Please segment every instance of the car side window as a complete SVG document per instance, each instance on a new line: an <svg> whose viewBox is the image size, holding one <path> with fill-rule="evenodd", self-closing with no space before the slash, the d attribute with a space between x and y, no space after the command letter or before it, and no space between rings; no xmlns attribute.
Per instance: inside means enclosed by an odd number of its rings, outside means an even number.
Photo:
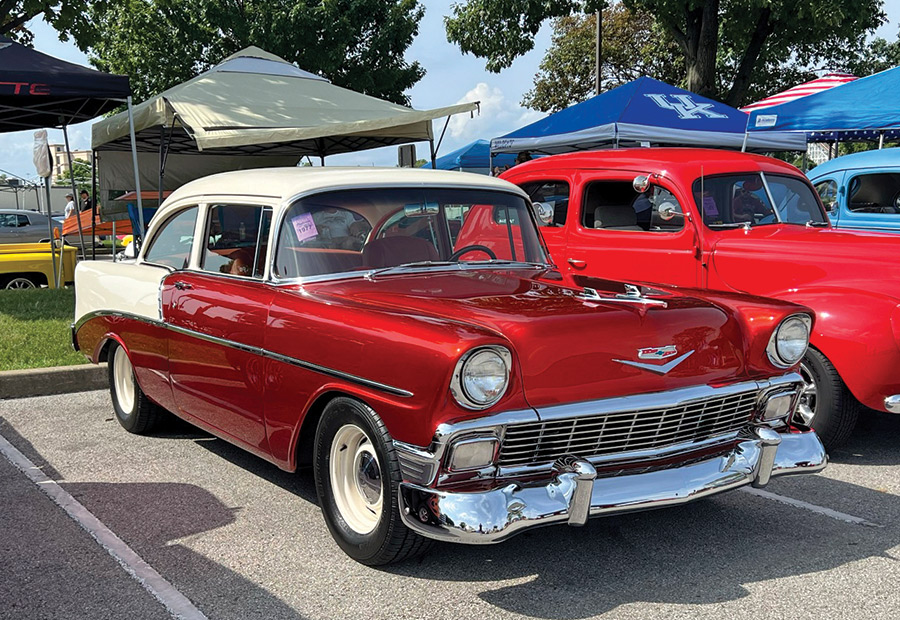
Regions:
<svg viewBox="0 0 900 620"><path fill-rule="evenodd" d="M586 189L581 217L584 228L623 231L652 232L673 232L681 230L684 226L683 209L676 197L667 189L655 185L643 193L635 191L632 182L616 181L598 181L589 184Z"/></svg>
<svg viewBox="0 0 900 620"><path fill-rule="evenodd" d="M157 231L144 254L144 261L151 263L168 266L178 269L185 269L189 263L198 211L197 205L180 211L167 219Z"/></svg>
<svg viewBox="0 0 900 620"><path fill-rule="evenodd" d="M875 173L873 174L861 174L854 177L848 182L848 207L850 211L860 213L900 215L900 173Z"/></svg>
<svg viewBox="0 0 900 620"><path fill-rule="evenodd" d="M29 225L30 223L27 215L21 214L16 214L17 221L16 226L20 227L24 227Z"/></svg>
<svg viewBox="0 0 900 620"><path fill-rule="evenodd" d="M561 227L565 225L569 203L570 191L569 184L565 181L539 181L523 184L521 187L528 195L532 203L542 203L547 205L552 209L553 217L551 223L538 222L539 226L556 227Z"/></svg>
<svg viewBox="0 0 900 620"><path fill-rule="evenodd" d="M7 228L12 228L16 226L16 218L15 214L0 214L0 227Z"/></svg>
<svg viewBox="0 0 900 620"><path fill-rule="evenodd" d="M815 184L814 187L827 211L832 211L835 209L837 201L837 184L834 180L828 179Z"/></svg>
<svg viewBox="0 0 900 620"><path fill-rule="evenodd" d="M245 277L262 277L268 250L268 234L271 223L271 209L260 206L248 205L214 205L209 208L205 231L205 240L200 266L201 270Z"/></svg>

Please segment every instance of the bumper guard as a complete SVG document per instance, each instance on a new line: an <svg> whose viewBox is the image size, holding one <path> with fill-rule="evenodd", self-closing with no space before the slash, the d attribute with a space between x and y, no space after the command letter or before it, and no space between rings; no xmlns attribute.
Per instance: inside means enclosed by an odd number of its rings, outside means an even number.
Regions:
<svg viewBox="0 0 900 620"><path fill-rule="evenodd" d="M401 483L400 504L401 516L408 527L428 538L461 543L484 544L500 542L527 529L562 522L577 526L584 525L589 517L660 508L680 504L750 484L755 487L764 487L772 476L818 472L826 466L827 458L823 445L814 432L778 433L768 427L758 427L722 454L678 467L633 474L598 478L596 469L588 460L574 456L561 457L555 464L550 482L534 484L510 483L503 487L479 492L456 492L433 489L407 482Z"/></svg>

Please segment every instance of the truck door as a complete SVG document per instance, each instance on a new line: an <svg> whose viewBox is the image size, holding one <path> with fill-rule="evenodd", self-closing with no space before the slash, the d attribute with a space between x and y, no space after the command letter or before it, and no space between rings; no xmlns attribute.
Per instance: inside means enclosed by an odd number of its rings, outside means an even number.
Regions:
<svg viewBox="0 0 900 620"><path fill-rule="evenodd" d="M688 219L685 208L674 187L669 186L665 179L656 180L643 192L636 191L633 185L634 174L593 171L583 173L578 180L580 191L579 204L566 226L568 231L565 268L575 285L584 277L596 277L625 280L635 280L691 287L700 286L700 260L696 249L697 241L694 225Z"/></svg>

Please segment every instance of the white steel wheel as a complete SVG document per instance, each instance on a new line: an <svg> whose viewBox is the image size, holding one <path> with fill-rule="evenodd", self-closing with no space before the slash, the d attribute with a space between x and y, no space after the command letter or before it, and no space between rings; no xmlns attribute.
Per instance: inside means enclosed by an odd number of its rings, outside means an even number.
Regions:
<svg viewBox="0 0 900 620"><path fill-rule="evenodd" d="M113 386L118 403L125 414L132 414L134 411L135 399L135 385L133 369L132 365L123 347L119 346L115 350L113 364Z"/></svg>
<svg viewBox="0 0 900 620"><path fill-rule="evenodd" d="M381 468L377 454L371 440L362 429L354 424L346 424L339 429L332 440L330 451L329 474L331 489L337 509L349 528L361 535L370 534L377 526L382 513L383 501L383 485Z"/></svg>
<svg viewBox="0 0 900 620"><path fill-rule="evenodd" d="M35 284L31 279L24 277L15 277L7 283L5 288L8 290L17 290L30 289L37 288Z"/></svg>
<svg viewBox="0 0 900 620"><path fill-rule="evenodd" d="M116 342L112 342L107 354L108 368L108 375L111 399L117 420L124 429L131 433L140 434L147 433L157 426L162 419L164 412L144 394L136 379L132 362L124 348Z"/></svg>

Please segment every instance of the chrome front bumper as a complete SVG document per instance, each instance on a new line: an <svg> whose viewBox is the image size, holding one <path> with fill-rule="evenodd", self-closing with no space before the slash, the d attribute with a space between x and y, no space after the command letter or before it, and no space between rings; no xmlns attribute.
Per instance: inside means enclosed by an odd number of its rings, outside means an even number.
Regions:
<svg viewBox="0 0 900 620"><path fill-rule="evenodd" d="M500 488L477 492L456 492L433 489L407 482L401 483L400 512L406 525L423 536L444 541L474 544L497 543L532 527L567 522L571 525L583 525L589 517L672 506L750 484L756 487L764 487L772 476L817 472L824 468L827 460L823 445L814 432L780 433L761 426L753 430L752 435L737 442L725 453L677 467L640 473L598 478L596 468L588 461L574 456L561 459L555 464L553 477L547 482L527 484L510 483Z"/></svg>

